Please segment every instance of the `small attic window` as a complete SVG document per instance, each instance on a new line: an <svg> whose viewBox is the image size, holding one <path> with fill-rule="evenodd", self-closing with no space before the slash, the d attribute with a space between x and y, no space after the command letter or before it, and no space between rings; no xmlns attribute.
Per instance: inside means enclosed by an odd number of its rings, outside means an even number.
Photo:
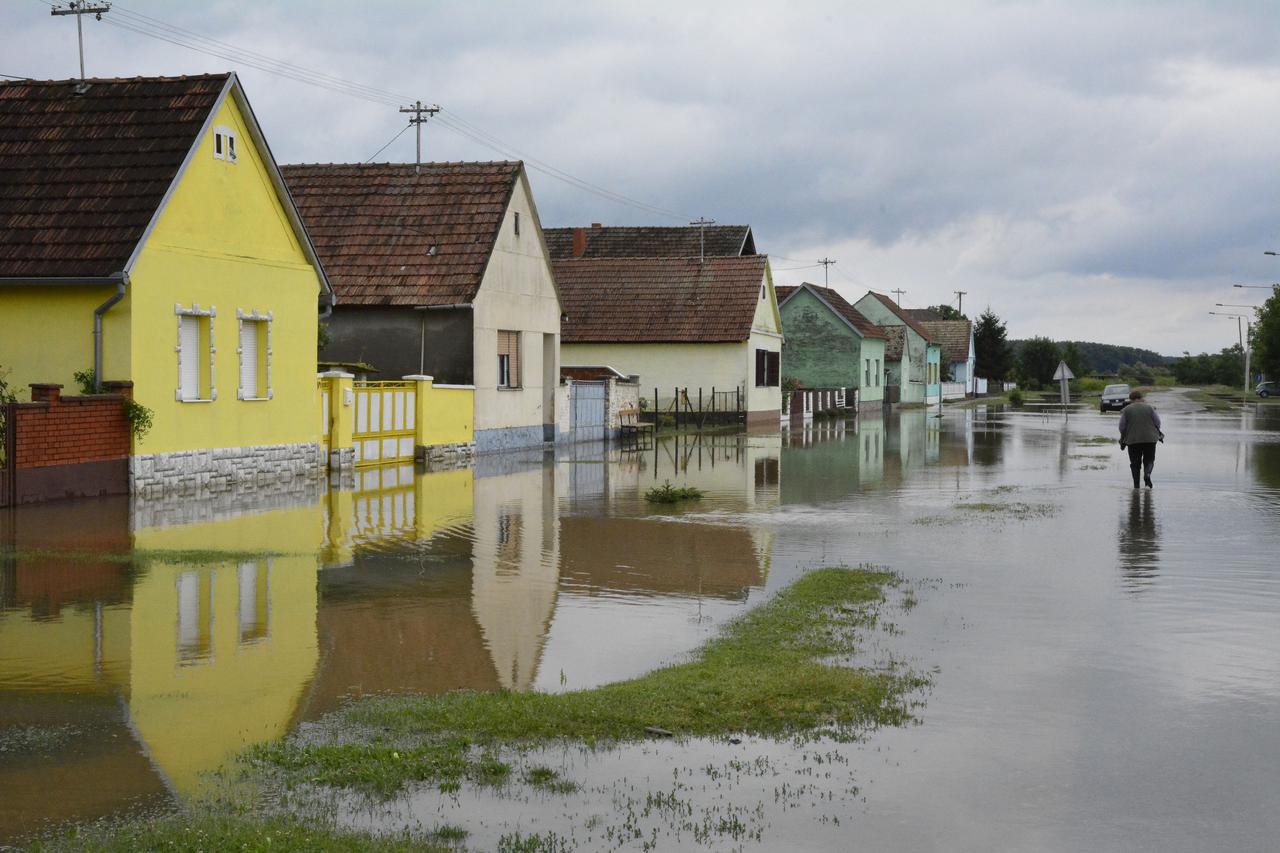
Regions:
<svg viewBox="0 0 1280 853"><path fill-rule="evenodd" d="M224 126L214 128L213 143L213 153L214 159L223 160L233 163L237 161L236 142L236 134L230 129Z"/></svg>
<svg viewBox="0 0 1280 853"><path fill-rule="evenodd" d="M520 235L520 214L517 210L514 214L514 235L519 238Z"/></svg>

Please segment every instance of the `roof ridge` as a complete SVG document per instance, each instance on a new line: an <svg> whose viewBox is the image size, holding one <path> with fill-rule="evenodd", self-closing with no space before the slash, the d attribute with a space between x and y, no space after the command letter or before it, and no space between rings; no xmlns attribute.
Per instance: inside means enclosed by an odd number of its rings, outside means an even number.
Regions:
<svg viewBox="0 0 1280 853"><path fill-rule="evenodd" d="M110 77L102 78L94 77L82 79L78 78L45 79L25 78L14 80L0 81L0 85L68 85L107 83L170 82L187 82L197 80L205 80L226 79L236 72L233 71L200 74L165 76L154 76L140 75L132 77Z"/></svg>
<svg viewBox="0 0 1280 853"><path fill-rule="evenodd" d="M402 168L421 167L492 166L515 167L524 165L522 160L463 161L430 161L419 164L387 161L375 163L362 162L358 163L338 163L332 162L298 163L282 164L280 168L324 167L333 168L335 167L361 169L368 167L398 167Z"/></svg>

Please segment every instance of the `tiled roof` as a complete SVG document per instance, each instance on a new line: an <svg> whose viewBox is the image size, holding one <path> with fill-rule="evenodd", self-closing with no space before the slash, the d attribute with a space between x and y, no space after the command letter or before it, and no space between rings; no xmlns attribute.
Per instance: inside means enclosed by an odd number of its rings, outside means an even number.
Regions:
<svg viewBox="0 0 1280 853"><path fill-rule="evenodd" d="M223 74L185 77L89 80L83 94L76 94L80 80L0 82L0 277L101 277L123 270L231 76Z"/></svg>
<svg viewBox="0 0 1280 853"><path fill-rule="evenodd" d="M837 313L845 319L864 337L879 339L886 339L885 331L877 326L868 319L834 289L815 285L807 282L802 285L821 297ZM784 303L800 286L785 286L775 288L779 304Z"/></svg>
<svg viewBox="0 0 1280 853"><path fill-rule="evenodd" d="M560 326L563 343L735 342L748 340L766 271L767 257L755 256L708 258L701 263L695 258L598 259L558 260L553 266L567 320Z"/></svg>
<svg viewBox="0 0 1280 853"><path fill-rule="evenodd" d="M913 318L893 300L885 295L870 290L870 295L876 298L889 310L929 343L936 343L921 323Z"/></svg>
<svg viewBox="0 0 1280 853"><path fill-rule="evenodd" d="M905 326L886 326L881 328L886 336L885 357L887 361L896 361L902 359L905 336Z"/></svg>
<svg viewBox="0 0 1280 853"><path fill-rule="evenodd" d="M951 363L968 361L971 325L969 320L933 320L920 323L929 333L931 339L941 345L943 361Z"/></svg>
<svg viewBox="0 0 1280 853"><path fill-rule="evenodd" d="M574 259L574 231L582 231L585 247L580 257L587 258L696 258L700 257L700 229L694 226L652 227L592 226L579 229L570 227L543 229L552 259ZM750 227L745 225L712 225L705 228L705 257L754 255L756 251Z"/></svg>
<svg viewBox="0 0 1280 853"><path fill-rule="evenodd" d="M928 307L923 309L902 309L905 314L915 320L921 322L926 321L941 320L944 318L938 313Z"/></svg>
<svg viewBox="0 0 1280 853"><path fill-rule="evenodd" d="M282 171L340 304L398 306L463 304L471 302L478 290L516 182L523 168L521 162L423 163L418 175L413 164L316 164L284 166Z"/></svg>

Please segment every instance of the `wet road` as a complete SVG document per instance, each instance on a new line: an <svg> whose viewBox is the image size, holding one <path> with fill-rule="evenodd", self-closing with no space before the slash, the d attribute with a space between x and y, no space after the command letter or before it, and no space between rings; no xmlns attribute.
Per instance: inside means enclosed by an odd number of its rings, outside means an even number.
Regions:
<svg viewBox="0 0 1280 853"><path fill-rule="evenodd" d="M646 452L483 463L480 471L366 473L355 489L275 495L200 507L102 502L20 511L0 526L11 545L0 563L0 840L58 820L89 819L198 794L203 776L244 745L277 737L363 693L457 689L569 689L635 675L694 648L724 621L816 565L875 563L903 573L919 604L896 612L868 643L865 664L899 659L934 676L914 726L876 732L860 745L648 744L595 754L562 749L538 756L583 786L569 798L519 790L414 795L378 808L341 803L348 823L376 827L465 825L477 850L512 831L555 833L585 850L614 846L668 849L914 850L1272 850L1280 829L1272 794L1280 781L1280 523L1280 413L1211 415L1172 391L1153 397L1167 421L1152 490L1134 491L1114 439L1116 416L1091 412L910 411L786 434L664 442ZM650 511L639 492L665 478L707 489L702 505L672 514ZM655 791L676 805L652 809Z"/></svg>

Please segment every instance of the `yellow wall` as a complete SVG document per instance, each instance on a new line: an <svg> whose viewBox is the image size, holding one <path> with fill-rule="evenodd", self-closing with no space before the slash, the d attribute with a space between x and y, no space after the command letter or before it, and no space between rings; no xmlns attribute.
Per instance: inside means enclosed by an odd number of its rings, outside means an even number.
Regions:
<svg viewBox="0 0 1280 853"><path fill-rule="evenodd" d="M20 400L29 400L29 383L62 383L66 395L79 394L73 372L90 369L93 364L93 311L115 293L115 284L89 287L40 286L0 287L0 375ZM123 301L112 307L104 316L104 379L129 379L129 325Z"/></svg>
<svg viewBox="0 0 1280 853"><path fill-rule="evenodd" d="M0 614L0 683L6 690L21 691L90 693L114 691L126 685L129 674L130 620L127 606L111 605L102 607L102 624L96 626L94 605L67 605L53 618L35 618L28 612L15 610ZM95 634L100 628L101 664L95 661Z"/></svg>
<svg viewBox="0 0 1280 853"><path fill-rule="evenodd" d="M238 162L230 163L212 158L212 132L204 138L136 264L128 297L119 307L129 311L135 330L131 344L135 398L155 411L155 426L134 452L155 453L194 449L314 442L319 441L319 402L315 380L318 295L322 287L317 271L308 263L271 183L263 158L253 145L241 113L230 98L222 106L213 124L229 126L237 133ZM174 306L214 308L214 378L218 398L211 402L178 402L177 320ZM270 314L272 400L237 400L239 380L237 310ZM201 358L202 374L208 370L207 358Z"/></svg>
<svg viewBox="0 0 1280 853"><path fill-rule="evenodd" d="M422 381L418 385L417 402L418 446L427 446L471 443L474 438L474 389L463 387L436 386Z"/></svg>

